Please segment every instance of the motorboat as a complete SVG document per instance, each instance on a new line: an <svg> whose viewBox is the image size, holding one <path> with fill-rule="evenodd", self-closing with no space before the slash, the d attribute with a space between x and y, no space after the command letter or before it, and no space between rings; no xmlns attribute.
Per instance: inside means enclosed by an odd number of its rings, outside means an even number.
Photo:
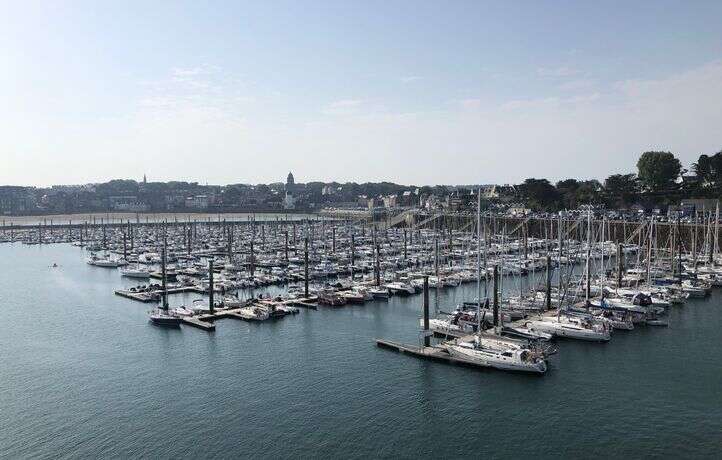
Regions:
<svg viewBox="0 0 722 460"><path fill-rule="evenodd" d="M266 320L270 318L270 313L269 309L262 306L255 305L251 306L240 308L237 313L244 319L254 321L262 321Z"/></svg>
<svg viewBox="0 0 722 460"><path fill-rule="evenodd" d="M412 285L401 282L393 282L386 285L386 287L392 294L397 295L409 295L417 293L415 289Z"/></svg>
<svg viewBox="0 0 722 460"><path fill-rule="evenodd" d="M237 297L229 295L223 297L221 303L224 307L231 308L235 308L243 306L246 303Z"/></svg>
<svg viewBox="0 0 722 460"><path fill-rule="evenodd" d="M389 298L391 294L388 288L376 287L370 287L366 290L373 296L374 299L387 299Z"/></svg>
<svg viewBox="0 0 722 460"><path fill-rule="evenodd" d="M353 290L349 290L338 293L339 295L345 299L346 303L357 304L364 304L365 300L364 295L357 291Z"/></svg>
<svg viewBox="0 0 722 460"><path fill-rule="evenodd" d="M319 304L330 306L342 306L346 304L346 299L338 294L334 291L329 289L324 289L319 291L317 296Z"/></svg>

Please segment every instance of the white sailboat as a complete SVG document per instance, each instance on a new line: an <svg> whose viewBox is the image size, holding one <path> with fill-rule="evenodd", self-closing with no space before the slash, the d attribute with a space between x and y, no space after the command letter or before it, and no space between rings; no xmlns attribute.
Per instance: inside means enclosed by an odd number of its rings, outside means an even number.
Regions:
<svg viewBox="0 0 722 460"><path fill-rule="evenodd" d="M451 356L467 362L502 370L537 373L544 374L547 369L547 365L543 357L537 355L530 350L525 348L516 348L501 349L485 347L477 336L473 342L460 342L456 341L448 343L443 346Z"/></svg>
<svg viewBox="0 0 722 460"><path fill-rule="evenodd" d="M577 339L580 340L605 342L610 340L611 336L609 328L606 325L593 323L579 318L567 317L560 316L529 321L525 323L525 327L532 331L539 331L549 333L556 337Z"/></svg>
<svg viewBox="0 0 722 460"><path fill-rule="evenodd" d="M120 270L121 276L130 278L139 279L150 279L150 270L144 268L139 266L134 267L128 267Z"/></svg>

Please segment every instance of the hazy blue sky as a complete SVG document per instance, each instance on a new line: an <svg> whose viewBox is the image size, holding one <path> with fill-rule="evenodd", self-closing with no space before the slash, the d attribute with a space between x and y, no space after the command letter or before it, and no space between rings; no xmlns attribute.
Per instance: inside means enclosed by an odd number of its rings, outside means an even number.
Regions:
<svg viewBox="0 0 722 460"><path fill-rule="evenodd" d="M291 169L299 180L390 181L415 184L515 182L527 177L605 177L611 173L633 171L640 152L649 149L672 150L688 165L701 153L714 153L722 148L722 1L500 1L360 1L164 2L28 2L0 0L0 184L83 183L118 178L180 179L222 184L281 181Z"/></svg>

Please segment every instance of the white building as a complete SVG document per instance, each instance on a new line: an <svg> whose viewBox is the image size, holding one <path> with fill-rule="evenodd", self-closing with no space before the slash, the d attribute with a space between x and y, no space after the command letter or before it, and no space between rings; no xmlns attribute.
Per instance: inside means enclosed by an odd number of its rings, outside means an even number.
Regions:
<svg viewBox="0 0 722 460"><path fill-rule="evenodd" d="M287 191L284 197L283 203L284 209L290 210L295 209L295 200L293 196Z"/></svg>
<svg viewBox="0 0 722 460"><path fill-rule="evenodd" d="M210 201L209 197L206 195L198 195L186 198L185 203L185 207L192 209L206 209L209 207Z"/></svg>
<svg viewBox="0 0 722 460"><path fill-rule="evenodd" d="M383 199L384 207L389 208L393 208L397 206L397 196L395 195L384 196Z"/></svg>

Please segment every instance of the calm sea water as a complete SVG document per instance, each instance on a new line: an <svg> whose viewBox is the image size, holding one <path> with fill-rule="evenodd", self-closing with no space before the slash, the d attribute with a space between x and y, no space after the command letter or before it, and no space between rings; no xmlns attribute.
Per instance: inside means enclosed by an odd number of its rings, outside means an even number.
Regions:
<svg viewBox="0 0 722 460"><path fill-rule="evenodd" d="M122 280L116 271L86 266L84 251L67 245L35 246L0 245L0 458L196 457L333 457L356 458L480 457L517 458L527 455L541 457L717 457L722 444L722 293L672 309L669 328L641 328L631 332L617 332L609 344L562 342L546 376L532 376L471 369L425 361L377 348L372 340L378 336L418 344L419 296L342 308L305 311L277 322L255 324L229 320L219 321L215 334L193 329L165 330L147 324L147 306L114 296L111 290L134 282ZM438 304L445 307L474 296L475 285L443 292ZM182 303L181 297L171 297L171 304Z"/></svg>

